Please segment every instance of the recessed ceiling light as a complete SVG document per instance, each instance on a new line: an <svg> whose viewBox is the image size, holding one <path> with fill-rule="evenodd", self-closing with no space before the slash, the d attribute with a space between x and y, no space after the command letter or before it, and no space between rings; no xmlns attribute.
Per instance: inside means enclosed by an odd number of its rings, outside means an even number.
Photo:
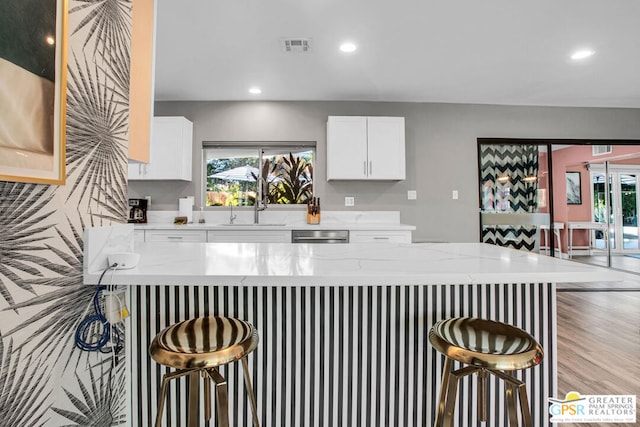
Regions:
<svg viewBox="0 0 640 427"><path fill-rule="evenodd" d="M350 42L346 42L340 45L340 49L342 52L349 53L354 52L357 48L357 47L354 43Z"/></svg>
<svg viewBox="0 0 640 427"><path fill-rule="evenodd" d="M251 87L249 90L250 93L253 94L257 95L262 93L262 90L258 87Z"/></svg>
<svg viewBox="0 0 640 427"><path fill-rule="evenodd" d="M571 56L571 59L576 60L581 60L590 57L595 54L595 51L594 51L590 49L583 49L575 51Z"/></svg>

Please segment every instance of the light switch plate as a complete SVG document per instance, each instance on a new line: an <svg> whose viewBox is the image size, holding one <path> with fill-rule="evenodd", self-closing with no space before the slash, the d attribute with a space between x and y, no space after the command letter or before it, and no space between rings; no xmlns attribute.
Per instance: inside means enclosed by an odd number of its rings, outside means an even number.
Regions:
<svg viewBox="0 0 640 427"><path fill-rule="evenodd" d="M452 199L454 200L458 200L459 197L458 190L452 190Z"/></svg>
<svg viewBox="0 0 640 427"><path fill-rule="evenodd" d="M345 197L345 206L350 207L354 206L355 205L355 201L354 197Z"/></svg>
<svg viewBox="0 0 640 427"><path fill-rule="evenodd" d="M417 198L417 191L415 190L408 190L407 195L407 199L410 200L416 200Z"/></svg>

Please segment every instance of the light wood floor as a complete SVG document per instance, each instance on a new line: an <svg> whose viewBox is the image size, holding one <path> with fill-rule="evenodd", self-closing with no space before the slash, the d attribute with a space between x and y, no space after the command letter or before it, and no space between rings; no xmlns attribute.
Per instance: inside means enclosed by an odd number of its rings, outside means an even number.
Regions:
<svg viewBox="0 0 640 427"><path fill-rule="evenodd" d="M558 324L558 398L564 398L567 392L576 391L582 394L636 394L637 414L640 408L640 327L640 279L636 276L622 283L581 286L577 285L567 286L558 285L557 302ZM591 427L602 426L602 424L572 424L568 423L561 426ZM632 424L620 424L606 423L607 427L628 427Z"/></svg>
<svg viewBox="0 0 640 427"><path fill-rule="evenodd" d="M636 274L640 273L640 258L635 256L621 255L613 255L611 262L611 267L620 270L636 273ZM572 259L578 262L607 267L607 257L603 255L593 255L589 256L576 256Z"/></svg>

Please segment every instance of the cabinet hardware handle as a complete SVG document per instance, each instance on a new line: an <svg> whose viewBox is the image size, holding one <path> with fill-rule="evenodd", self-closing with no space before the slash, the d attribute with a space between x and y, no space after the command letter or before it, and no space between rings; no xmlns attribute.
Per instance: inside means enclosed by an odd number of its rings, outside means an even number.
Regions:
<svg viewBox="0 0 640 427"><path fill-rule="evenodd" d="M372 161L369 161L369 175L372 175L373 174L372 167Z"/></svg>
<svg viewBox="0 0 640 427"><path fill-rule="evenodd" d="M373 237L375 241L376 240L388 240L391 238L387 237Z"/></svg>
<svg viewBox="0 0 640 427"><path fill-rule="evenodd" d="M364 174L366 177L367 173L367 162L365 161L363 162L364 170Z"/></svg>
<svg viewBox="0 0 640 427"><path fill-rule="evenodd" d="M167 236L168 239L175 239L180 240L184 238L181 236Z"/></svg>

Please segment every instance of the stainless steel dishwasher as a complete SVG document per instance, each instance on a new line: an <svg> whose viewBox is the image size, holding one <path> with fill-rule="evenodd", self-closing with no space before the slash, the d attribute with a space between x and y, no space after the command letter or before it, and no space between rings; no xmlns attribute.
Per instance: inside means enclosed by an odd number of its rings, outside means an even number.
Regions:
<svg viewBox="0 0 640 427"><path fill-rule="evenodd" d="M349 243L349 230L292 230L291 242L294 243L323 244L332 244Z"/></svg>

